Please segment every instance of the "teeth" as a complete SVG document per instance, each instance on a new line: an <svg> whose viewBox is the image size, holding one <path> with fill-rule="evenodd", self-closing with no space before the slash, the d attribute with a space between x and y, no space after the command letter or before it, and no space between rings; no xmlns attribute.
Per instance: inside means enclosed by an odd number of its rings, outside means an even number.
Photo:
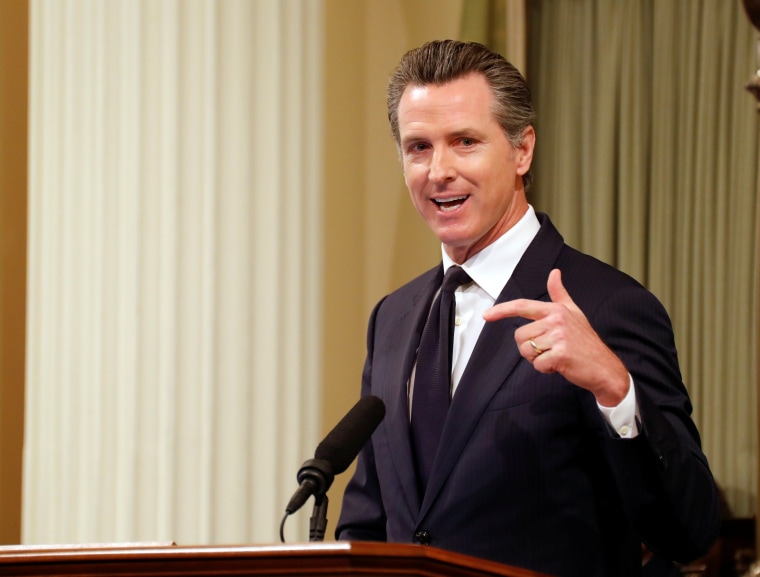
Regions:
<svg viewBox="0 0 760 577"><path fill-rule="evenodd" d="M447 212L448 211L452 211L456 209L468 198L466 194L462 196L443 199L434 199L434 201L437 205L441 211Z"/></svg>
<svg viewBox="0 0 760 577"><path fill-rule="evenodd" d="M440 205L442 204L446 204L454 202L464 201L467 197L468 196L464 195L462 196L449 198L447 199L434 199L434 203L435 202Z"/></svg>

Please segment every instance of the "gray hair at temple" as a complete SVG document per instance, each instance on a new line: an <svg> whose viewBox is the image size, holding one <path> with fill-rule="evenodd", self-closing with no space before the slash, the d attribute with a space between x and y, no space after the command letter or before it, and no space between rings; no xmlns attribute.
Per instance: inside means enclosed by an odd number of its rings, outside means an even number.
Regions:
<svg viewBox="0 0 760 577"><path fill-rule="evenodd" d="M450 40L430 41L410 51L403 56L391 77L387 89L388 118L395 143L400 147L400 136L398 122L398 109L400 100L407 86L442 85L474 73L483 75L491 88L494 98L493 116L498 121L511 144L515 147L521 146L524 130L533 124L535 119L529 86L519 70L499 54L479 43ZM529 191L532 178L530 171L523 176L524 190Z"/></svg>

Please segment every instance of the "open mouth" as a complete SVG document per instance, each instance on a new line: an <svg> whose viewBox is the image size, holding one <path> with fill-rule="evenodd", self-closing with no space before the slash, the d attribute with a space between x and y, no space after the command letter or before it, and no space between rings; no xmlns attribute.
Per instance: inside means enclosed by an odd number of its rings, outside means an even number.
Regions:
<svg viewBox="0 0 760 577"><path fill-rule="evenodd" d="M452 211L458 208L469 198L468 195L464 195L445 199L433 199L433 201L441 211L446 212Z"/></svg>

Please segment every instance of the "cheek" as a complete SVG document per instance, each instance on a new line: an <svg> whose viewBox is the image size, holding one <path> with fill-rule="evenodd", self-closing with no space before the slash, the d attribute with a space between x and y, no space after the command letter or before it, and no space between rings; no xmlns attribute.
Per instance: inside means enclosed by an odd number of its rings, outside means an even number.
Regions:
<svg viewBox="0 0 760 577"><path fill-rule="evenodd" d="M413 198L418 195L423 191L426 181L425 175L424 171L417 167L411 166L413 167L407 167L404 171L404 181L409 191Z"/></svg>

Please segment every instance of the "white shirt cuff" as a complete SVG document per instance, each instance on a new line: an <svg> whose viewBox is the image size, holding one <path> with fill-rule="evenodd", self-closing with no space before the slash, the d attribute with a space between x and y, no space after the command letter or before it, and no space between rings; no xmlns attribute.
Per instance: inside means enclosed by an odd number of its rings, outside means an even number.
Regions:
<svg viewBox="0 0 760 577"><path fill-rule="evenodd" d="M604 417L621 438L635 438L638 434L637 418L639 415L639 410L636 398L635 389L632 377L629 373L629 389L624 399L616 407L606 407L596 403Z"/></svg>

